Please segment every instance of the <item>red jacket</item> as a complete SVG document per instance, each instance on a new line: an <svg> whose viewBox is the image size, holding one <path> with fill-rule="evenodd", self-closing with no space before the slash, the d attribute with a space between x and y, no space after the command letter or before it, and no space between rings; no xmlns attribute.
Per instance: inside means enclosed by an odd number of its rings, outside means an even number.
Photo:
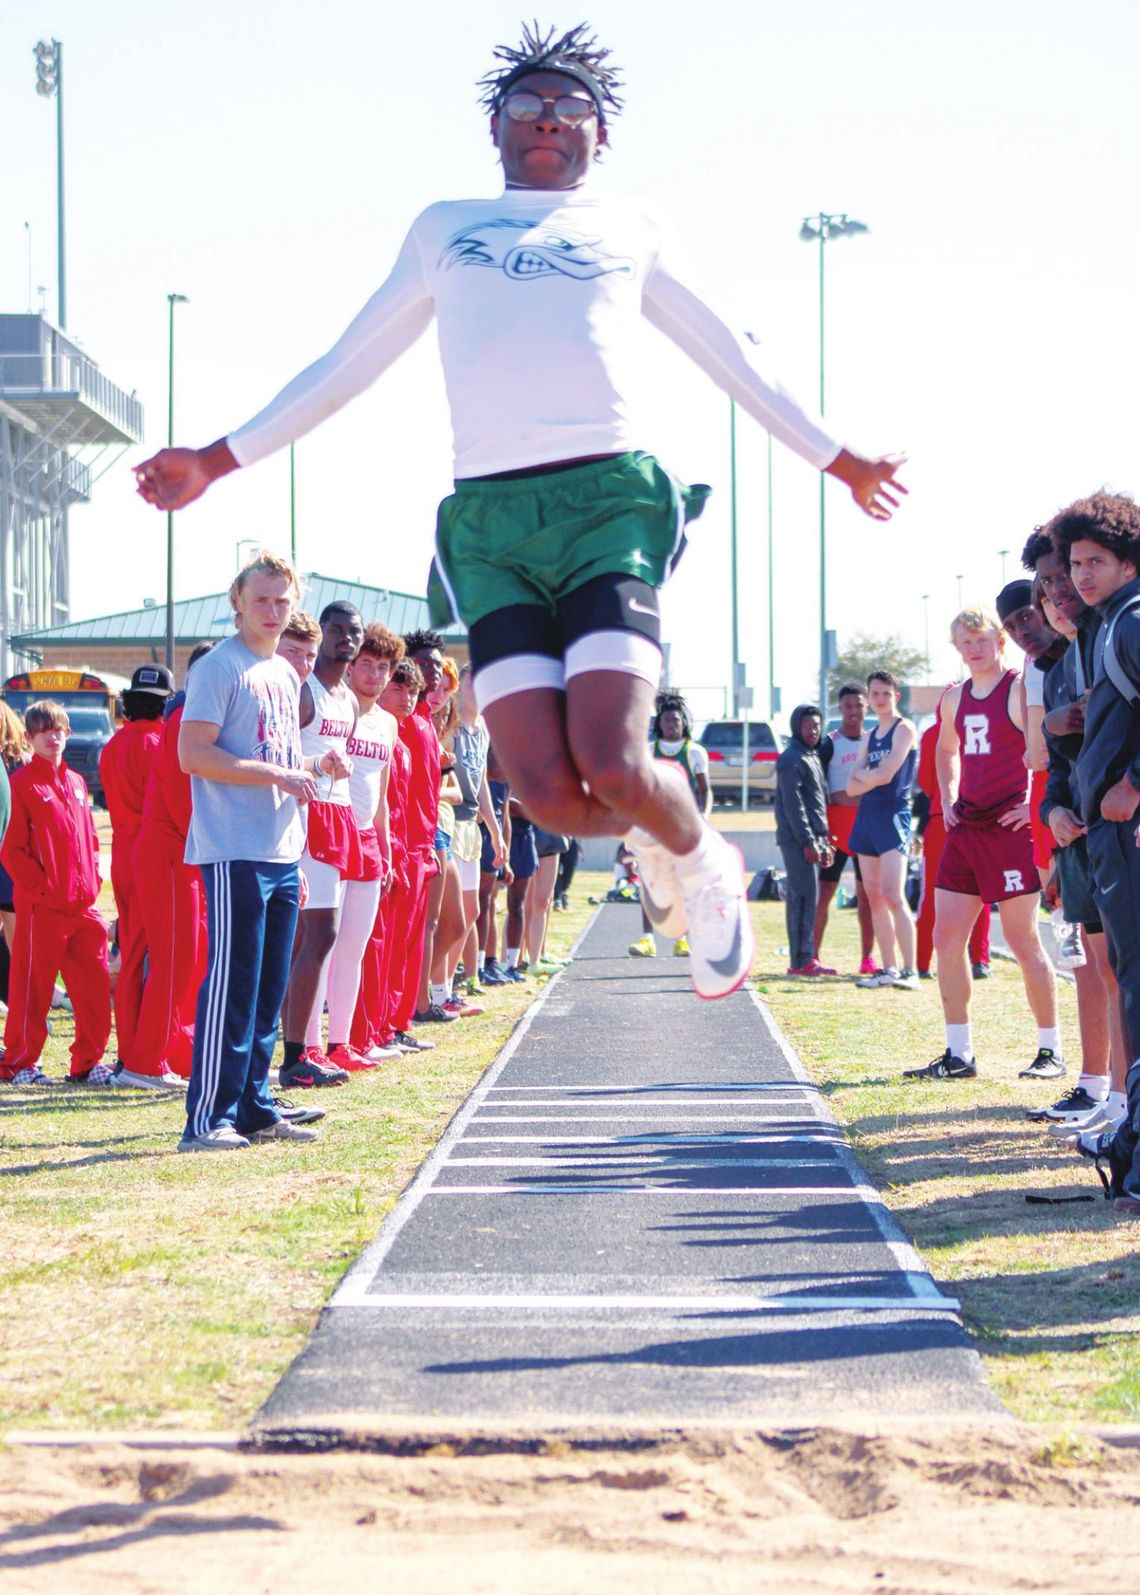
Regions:
<svg viewBox="0 0 1140 1595"><path fill-rule="evenodd" d="M105 746L100 757L100 775L112 824L114 853L124 850L128 859L141 824L144 800L150 767L163 730L162 721L126 721Z"/></svg>
<svg viewBox="0 0 1140 1595"><path fill-rule="evenodd" d="M942 817L941 789L938 782L935 758L942 717L939 712L939 717L924 731L920 740L917 774L917 784L930 800L930 818Z"/></svg>
<svg viewBox="0 0 1140 1595"><path fill-rule="evenodd" d="M65 911L78 911L90 907L98 896L100 884L98 843L85 780L62 762L57 770L44 758L34 754L30 761L10 775L12 814L0 851L0 860L13 879L17 911L21 899Z"/></svg>
<svg viewBox="0 0 1140 1595"><path fill-rule="evenodd" d="M415 711L400 722L399 736L411 755L411 768L404 808L406 845L409 853L433 849L437 827L440 801L441 761L439 740L431 720L429 707L425 701L420 703Z"/></svg>
<svg viewBox="0 0 1140 1595"><path fill-rule="evenodd" d="M160 725L160 736L151 760L144 799L141 830L149 841L161 840L177 846L180 852L184 848L192 812L191 778L181 767L178 757L178 738L185 704L180 704Z"/></svg>

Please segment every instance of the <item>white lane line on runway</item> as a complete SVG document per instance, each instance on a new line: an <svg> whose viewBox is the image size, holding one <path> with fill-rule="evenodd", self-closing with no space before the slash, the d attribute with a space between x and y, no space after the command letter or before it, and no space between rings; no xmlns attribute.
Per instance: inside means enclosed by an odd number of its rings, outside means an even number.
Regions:
<svg viewBox="0 0 1140 1595"><path fill-rule="evenodd" d="M914 1296L926 1299L939 1295L938 1288L920 1256L886 1207L881 1196L869 1182L848 1144L841 1149L837 1148L837 1155L849 1176L861 1192L884 1243L898 1264ZM771 1038L780 1051L796 1079L808 1082L801 1060L787 1042L770 1011L753 986L749 985L748 991ZM838 1125L825 1101L820 1101L820 1118Z"/></svg>
<svg viewBox="0 0 1140 1595"><path fill-rule="evenodd" d="M663 1150L675 1149L676 1143L672 1136L639 1133L628 1136L495 1135L464 1135L461 1145L484 1144L527 1144L557 1146L583 1145L604 1148L614 1147L659 1146ZM701 1146L790 1145L799 1144L837 1147L845 1144L839 1134L815 1133L802 1133L787 1135L773 1133L752 1135L726 1132L686 1134L686 1144Z"/></svg>
<svg viewBox="0 0 1140 1595"><path fill-rule="evenodd" d="M670 1097L673 1093L690 1092L710 1095L717 1092L732 1093L732 1100L751 1092L801 1091L818 1094L819 1087L795 1081L759 1082L748 1085L701 1085L697 1083L671 1086L647 1087L608 1085L564 1085L499 1086L491 1088L489 1094L544 1092L562 1092L569 1096L588 1096L592 1094L602 1094L618 1097L642 1098L659 1095ZM686 1100L682 1096L672 1100Z"/></svg>
<svg viewBox="0 0 1140 1595"><path fill-rule="evenodd" d="M480 1117L478 1124L592 1124L802 1124L806 1120L814 1120L818 1123L834 1123L834 1120L816 1120L816 1113L706 1113L702 1116L695 1113L520 1113L514 1115L496 1113Z"/></svg>
<svg viewBox="0 0 1140 1595"><path fill-rule="evenodd" d="M528 1196L539 1195L563 1195L586 1196L617 1194L635 1196L667 1197L674 1200L702 1196L718 1196L735 1199L745 1196L786 1197L854 1196L869 1206L871 1202L855 1186L771 1186L750 1187L726 1184L720 1186L702 1187L686 1184L663 1184L651 1186L605 1183L594 1184L545 1182L525 1185L460 1185L436 1186L425 1192L425 1196L490 1195Z"/></svg>
<svg viewBox="0 0 1140 1595"><path fill-rule="evenodd" d="M629 1154L608 1159L600 1166L597 1157L587 1156L544 1157L498 1156L467 1158L454 1156L448 1160L448 1168L465 1167L532 1166L548 1168L579 1167L602 1168L607 1174L630 1165L650 1165L651 1170L664 1174L675 1174L687 1168L723 1168L746 1167L754 1169L834 1167L834 1160L795 1158L707 1158L663 1152L656 1154Z"/></svg>
<svg viewBox="0 0 1140 1595"><path fill-rule="evenodd" d="M343 1286L329 1305L390 1309L441 1309L527 1311L563 1313L569 1310L686 1312L725 1314L771 1312L802 1314L843 1311L896 1312L910 1316L931 1311L958 1313L959 1301L938 1295L917 1305L912 1297L842 1295L780 1296L714 1294L666 1296L611 1295L392 1293L370 1294L365 1291L349 1296Z"/></svg>
<svg viewBox="0 0 1140 1595"><path fill-rule="evenodd" d="M525 1109L562 1110L609 1106L609 1102L594 1102L587 1099L558 1099L514 1100L500 1102L489 1102L484 1105L484 1111L497 1113ZM739 1111L743 1105L739 1099L691 1099L674 1099L678 1107L692 1107L707 1110L723 1107ZM801 1096L769 1096L761 1100L764 1107L782 1103L802 1109L814 1116L814 1102ZM665 1108L665 1104L646 1103L642 1105L650 1109ZM689 1116L670 1113L656 1113L653 1117ZM626 1111L625 1116L635 1116Z"/></svg>
<svg viewBox="0 0 1140 1595"><path fill-rule="evenodd" d="M385 1257L429 1190L439 1171L486 1099L487 1094L515 1054L552 992L556 990L564 971L557 970L510 1036L503 1049L461 1108L385 1221L378 1236L361 1254L346 1274L329 1305L335 1305L343 1292L351 1295L375 1275ZM571 949L571 958L591 930L600 912L600 908L592 915Z"/></svg>

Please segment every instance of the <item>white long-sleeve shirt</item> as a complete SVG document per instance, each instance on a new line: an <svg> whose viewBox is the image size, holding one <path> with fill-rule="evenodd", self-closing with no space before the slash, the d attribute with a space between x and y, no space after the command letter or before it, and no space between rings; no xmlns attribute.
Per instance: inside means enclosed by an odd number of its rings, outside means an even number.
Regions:
<svg viewBox="0 0 1140 1595"><path fill-rule="evenodd" d="M454 435L454 475L460 479L646 446L630 435L627 374L636 355L635 318L643 315L674 342L760 425L820 470L834 459L840 447L789 393L760 374L749 347L670 268L659 217L646 200L574 191L509 190L496 198L434 203L414 221L390 275L328 352L297 376L262 411L226 439L240 466L250 465L302 436L369 386L436 320Z"/></svg>

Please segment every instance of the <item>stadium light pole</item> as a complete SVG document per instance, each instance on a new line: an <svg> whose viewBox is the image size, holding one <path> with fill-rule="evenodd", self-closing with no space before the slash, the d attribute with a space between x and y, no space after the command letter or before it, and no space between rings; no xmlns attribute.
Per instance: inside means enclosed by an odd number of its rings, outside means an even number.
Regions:
<svg viewBox="0 0 1140 1595"><path fill-rule="evenodd" d="M740 683L737 543L738 539L736 425L736 402L730 399L729 425L730 429L730 553L731 575L731 637L732 659L731 696L733 718L738 718L740 711Z"/></svg>
<svg viewBox="0 0 1140 1595"><path fill-rule="evenodd" d="M174 545L173 512L167 511L166 558L166 626L165 663L167 668L173 673L175 664L174 600ZM189 303L187 296L168 292L168 446L173 448L174 428L174 308L177 303Z"/></svg>
<svg viewBox="0 0 1140 1595"><path fill-rule="evenodd" d="M1001 562L1001 580L1003 588L1006 582L1006 559L1010 551L1007 549L1002 549L998 551Z"/></svg>
<svg viewBox="0 0 1140 1595"><path fill-rule="evenodd" d="M818 242L819 354L819 405L821 417L825 412L825 246L829 240L869 233L869 226L843 213L820 213L803 219L799 235L801 240L810 243ZM819 680L820 706L825 722L827 717L827 592L826 569L826 475L821 472L819 494L820 598L819 604L820 664Z"/></svg>
<svg viewBox="0 0 1140 1595"><path fill-rule="evenodd" d="M67 318L66 301L64 180L63 96L62 91L62 44L58 39L38 41L33 50L36 64L36 91L41 97L56 100L57 180L57 315L60 328L66 330Z"/></svg>
<svg viewBox="0 0 1140 1595"><path fill-rule="evenodd" d="M929 605L930 593L925 593L921 595L924 611L924 652L926 668L926 684L929 685L931 673L929 639Z"/></svg>
<svg viewBox="0 0 1140 1595"><path fill-rule="evenodd" d="M295 444L290 442L289 454L290 512L290 552L291 562L296 570L297 555L296 544L296 489L295 466Z"/></svg>

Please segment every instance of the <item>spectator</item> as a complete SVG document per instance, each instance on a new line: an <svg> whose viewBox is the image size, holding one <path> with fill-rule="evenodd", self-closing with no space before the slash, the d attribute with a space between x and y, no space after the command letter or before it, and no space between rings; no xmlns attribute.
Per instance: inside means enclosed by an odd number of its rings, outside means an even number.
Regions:
<svg viewBox="0 0 1140 1595"><path fill-rule="evenodd" d="M23 723L6 701L0 698L0 803L3 809L3 825L0 829L0 844L6 831L11 811L9 783L11 775L27 761L30 751ZM15 940L15 920L12 879L3 865L0 853L0 929L3 939L2 987L0 991L0 1018L6 1014L11 950Z"/></svg>
<svg viewBox="0 0 1140 1595"><path fill-rule="evenodd" d="M712 795L709 779L709 760L705 748L694 740L691 716L687 703L680 694L666 690L657 695L655 715L651 730L652 754L654 759L667 761L677 766L684 775L700 812L706 821L712 810ZM655 956L657 948L653 930L666 916L644 890L641 895L642 936L628 948L631 956ZM674 942L674 956L690 956L688 937L683 931Z"/></svg>
<svg viewBox="0 0 1140 1595"><path fill-rule="evenodd" d="M315 1008L321 1025L317 999L336 938L346 881L361 870L359 835L351 800L347 746L357 720L357 705L344 680L363 638L363 622L356 607L343 599L327 604L320 617L321 640L313 673L299 687L299 718L302 754L318 778L317 797L307 805L306 838L300 866L308 891L300 911L282 1014L284 1057L279 1076L281 1087L327 1087L343 1083L350 1070L331 1062L323 1049L306 1044ZM353 1067L371 1068L372 1062L345 1053Z"/></svg>
<svg viewBox="0 0 1140 1595"><path fill-rule="evenodd" d="M831 863L832 855L826 808L826 786L818 753L822 724L820 708L807 703L794 709L791 716L791 741L778 758L775 809L777 842L785 865L785 909L789 947L789 975L810 977L834 974L836 970L823 967L816 955L813 933L818 897L819 867Z"/></svg>
<svg viewBox="0 0 1140 1595"><path fill-rule="evenodd" d="M869 703L879 722L868 734L848 781L848 793L860 799L849 845L858 855L883 964L880 972L857 979L858 986L917 989L914 923L905 896L906 867L910 849L911 792L917 755L917 739L914 724L898 715L899 683L890 670L872 670L867 679Z"/></svg>
<svg viewBox="0 0 1140 1595"><path fill-rule="evenodd" d="M1050 876L1055 843L1052 833L1039 814L1047 780L1048 755L1042 729L1044 672L1063 656L1064 642L1053 633L1033 603L1032 583L1022 578L1007 583L996 599L996 611L1008 635L1026 656L1019 689L1026 737L1026 762L1030 772L1030 811L1035 863L1043 890Z"/></svg>
<svg viewBox="0 0 1140 1595"><path fill-rule="evenodd" d="M487 777L489 737L476 705L471 664L465 664L460 671L458 701L459 723L454 734L457 780L462 792L462 803L456 807L453 846L461 891L463 927L457 948L453 949L452 970L460 956L467 975L466 997L480 995L476 976L479 965L477 944L484 831L490 846L492 872L501 866L505 853L500 821L492 797Z"/></svg>
<svg viewBox="0 0 1140 1595"><path fill-rule="evenodd" d="M456 757L452 740L459 723L458 705L455 700L459 677L458 666L449 658L442 658L440 682L427 697L433 727L439 740L441 779L434 845L438 873L429 881L425 933L424 955L415 1023L452 1022L459 1017L461 1005L450 1001L452 995L447 976L447 952L462 928L462 907L458 871L452 856L455 810L462 794L455 775Z"/></svg>
<svg viewBox="0 0 1140 1595"><path fill-rule="evenodd" d="M1039 889L1029 826L1024 733L1015 686L1018 674L1003 664L1005 635L997 616L983 610L963 610L953 621L949 633L969 672L968 679L942 696L936 762L947 836L936 882L935 946L938 954L938 978L946 1025L947 1049L927 1065L904 1071L904 1077L946 1080L975 1078L977 1072L969 1016L971 981L965 950L981 904L996 901L1006 942L1020 965L1030 1006L1037 1022L1038 1053L1020 1076L1032 1079L1051 1079L1064 1075L1053 970L1038 939L1037 920Z"/></svg>
<svg viewBox="0 0 1140 1595"><path fill-rule="evenodd" d="M300 893L299 864L306 837L299 804L316 799L316 782L304 764L300 743L298 677L275 651L298 594L296 577L289 562L264 551L241 570L229 590L238 629L198 662L189 676L179 743L179 760L192 779L192 812L185 858L201 868L208 913L208 968L199 997L182 1151L243 1150L254 1140L311 1141L318 1132L283 1118L272 1101L268 1077L288 974Z"/></svg>
<svg viewBox="0 0 1140 1595"><path fill-rule="evenodd" d="M322 637L321 626L313 616L301 609L293 613L278 645L277 653L293 667L302 683L308 680L316 665Z"/></svg>
<svg viewBox="0 0 1140 1595"><path fill-rule="evenodd" d="M914 803L917 836L921 841L922 861L921 893L916 924L916 961L919 979L933 979L931 968L935 914L935 883L946 837L946 829L941 806L941 794L935 762L940 723L937 718L920 737ZM989 978L990 972L990 943L991 905L987 902L982 905L970 933L968 950L974 980Z"/></svg>
<svg viewBox="0 0 1140 1595"><path fill-rule="evenodd" d="M101 1061L110 1035L111 1009L106 923L95 905L100 890L99 849L85 781L62 759L71 726L64 708L47 699L27 708L24 724L32 747L32 759L11 775L11 816L0 854L14 884L16 931L11 964L10 995L0 1077L16 1084L41 1086L51 1083L40 1067L57 973L63 975L75 1017L75 1036L70 1049L70 1080L101 1088L113 1083L114 1071Z"/></svg>
<svg viewBox="0 0 1140 1595"><path fill-rule="evenodd" d="M142 665L134 671L129 689L122 694L123 723L102 750L98 767L112 826L111 876L117 914L120 967L113 995L117 1048L120 1061L131 1071L137 1056L136 1033L148 952L134 863L134 852L141 825L149 772L161 737L163 709L175 690L172 675L164 666Z"/></svg>
<svg viewBox="0 0 1140 1595"><path fill-rule="evenodd" d="M510 879L511 823L509 808L509 788L503 779L495 758L493 745L489 745L487 759L487 779L492 808L500 829L503 853L501 863L496 865L492 834L485 823L481 826L482 848L480 863L479 912L477 931L479 946L479 978L484 985L497 986L510 983L498 959L498 936L496 906L500 884Z"/></svg>
<svg viewBox="0 0 1140 1595"><path fill-rule="evenodd" d="M873 957L873 924L869 900L863 886L859 858L850 852L848 846L860 798L847 792L849 776L861 753L867 701L864 687L853 681L840 686L838 701L841 725L821 739L820 756L828 787L827 817L833 852L832 862L819 872L819 898L813 935L818 956L828 922L830 905L849 859L853 862L861 947L860 976L879 973Z"/></svg>
<svg viewBox="0 0 1140 1595"><path fill-rule="evenodd" d="M132 863L137 903L149 959L131 1049L116 1077L117 1085L146 1089L183 1088L190 1075L195 1002L207 968L205 905L200 870L184 861L191 814L191 780L178 761L178 742L185 700L184 690L166 699L159 737L151 761ZM210 640L198 644L190 655L188 670L215 645Z"/></svg>

